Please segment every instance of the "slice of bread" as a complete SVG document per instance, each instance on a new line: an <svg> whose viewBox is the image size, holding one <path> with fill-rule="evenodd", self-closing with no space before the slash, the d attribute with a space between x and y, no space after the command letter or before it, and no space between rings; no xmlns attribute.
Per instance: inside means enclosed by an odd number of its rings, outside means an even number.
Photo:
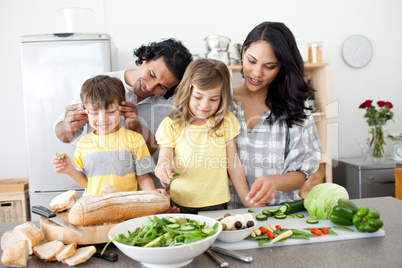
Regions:
<svg viewBox="0 0 402 268"><path fill-rule="evenodd" d="M76 200L76 194L77 194L75 190L69 190L57 196L51 200L50 205L51 210L55 212L61 212L67 210L69 210L74 204Z"/></svg>
<svg viewBox="0 0 402 268"><path fill-rule="evenodd" d="M77 249L75 253L70 257L66 259L65 258L63 262L64 262L70 266L79 265L77 264L83 263L89 259L96 251L96 250L95 246L88 246L86 247L82 247Z"/></svg>
<svg viewBox="0 0 402 268"><path fill-rule="evenodd" d="M65 246L63 242L56 240L54 240L38 246L34 246L34 253L38 258L43 259L49 261L56 260L55 257L57 254L63 250Z"/></svg>
<svg viewBox="0 0 402 268"><path fill-rule="evenodd" d="M77 244L75 243L71 243L73 244L66 245L63 250L56 255L56 259L59 261L63 261L62 260L70 257L76 252Z"/></svg>
<svg viewBox="0 0 402 268"><path fill-rule="evenodd" d="M27 265L29 254L29 250L28 241L25 239L15 243L4 251L1 257L1 261L4 265L8 266L19 267L27 267Z"/></svg>

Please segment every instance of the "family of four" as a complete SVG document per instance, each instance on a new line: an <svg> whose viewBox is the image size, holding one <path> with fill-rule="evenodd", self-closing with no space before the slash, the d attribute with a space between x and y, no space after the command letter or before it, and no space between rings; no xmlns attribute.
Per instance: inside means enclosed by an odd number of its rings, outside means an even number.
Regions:
<svg viewBox="0 0 402 268"><path fill-rule="evenodd" d="M87 194L98 195L105 185L113 185L124 191L155 190L170 196L172 207L169 212L196 213L200 211L232 208L277 205L299 199L298 192L305 182L319 167L321 155L321 147L315 124L309 109L305 102L313 90L305 80L304 64L292 33L282 22L263 22L255 27L247 36L242 46L241 60L244 82L232 88L230 74L226 65L219 61L203 58L192 61L192 56L179 40L169 39L144 45L134 51L139 68L108 73L90 78L81 86L80 93L55 124L55 133L62 142L73 142L86 128L89 134L82 136L77 144L73 158L54 155L52 162L57 173L65 173L77 184L87 189ZM174 173L181 175L171 182Z"/></svg>

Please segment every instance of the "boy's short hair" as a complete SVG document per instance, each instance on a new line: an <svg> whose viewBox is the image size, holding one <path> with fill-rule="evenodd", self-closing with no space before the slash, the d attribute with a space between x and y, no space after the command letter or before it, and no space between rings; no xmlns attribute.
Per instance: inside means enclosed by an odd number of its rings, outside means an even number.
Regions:
<svg viewBox="0 0 402 268"><path fill-rule="evenodd" d="M90 102L94 109L107 109L116 99L121 106L121 102L125 100L125 88L121 80L115 77L111 77L106 75L99 75L85 81L82 87L80 96L83 104Z"/></svg>

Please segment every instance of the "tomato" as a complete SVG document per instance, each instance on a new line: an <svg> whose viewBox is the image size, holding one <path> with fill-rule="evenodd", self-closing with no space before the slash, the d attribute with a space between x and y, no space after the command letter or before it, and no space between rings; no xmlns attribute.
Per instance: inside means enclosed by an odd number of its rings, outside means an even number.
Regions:
<svg viewBox="0 0 402 268"><path fill-rule="evenodd" d="M270 240L274 238L273 232L272 231L268 231L267 234L267 235Z"/></svg>
<svg viewBox="0 0 402 268"><path fill-rule="evenodd" d="M311 228L310 231L311 233L316 235L317 236L321 236L322 235L322 231L316 228Z"/></svg>
<svg viewBox="0 0 402 268"><path fill-rule="evenodd" d="M280 225L277 225L275 226L277 230L278 229L280 231L282 231L282 229Z"/></svg>
<svg viewBox="0 0 402 268"><path fill-rule="evenodd" d="M265 228L261 226L262 227L259 227L260 232L261 230L261 235L265 235L268 231L269 230Z"/></svg>
<svg viewBox="0 0 402 268"><path fill-rule="evenodd" d="M329 232L329 230L328 229L324 227L324 228L321 229L322 233L324 234L328 234Z"/></svg>

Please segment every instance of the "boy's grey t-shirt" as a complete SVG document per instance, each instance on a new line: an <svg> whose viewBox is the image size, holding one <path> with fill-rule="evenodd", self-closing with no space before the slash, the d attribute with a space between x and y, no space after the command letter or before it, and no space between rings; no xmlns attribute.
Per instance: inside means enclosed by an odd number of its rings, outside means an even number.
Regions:
<svg viewBox="0 0 402 268"><path fill-rule="evenodd" d="M163 119L169 115L173 105L174 98L164 99L161 95L157 95L149 97L139 103L136 96L133 91L133 87L129 86L126 82L124 77L126 70L105 73L102 75L119 78L123 83L126 93L126 100L136 105L137 106L138 118L142 125L148 128L153 135L154 135L159 125ZM93 130L88 123L79 126L74 135L75 139L72 143L77 143L81 134L91 133ZM88 76L88 77L79 84L75 93L73 101L69 104L75 104L82 103L80 95L82 84L89 78L96 75ZM154 181L156 188L165 188L162 182L152 174L150 174ZM64 111L55 122L54 129L57 123L65 120ZM152 156L156 165L158 159L159 149ZM124 126L125 124L122 116L120 119L120 124Z"/></svg>

